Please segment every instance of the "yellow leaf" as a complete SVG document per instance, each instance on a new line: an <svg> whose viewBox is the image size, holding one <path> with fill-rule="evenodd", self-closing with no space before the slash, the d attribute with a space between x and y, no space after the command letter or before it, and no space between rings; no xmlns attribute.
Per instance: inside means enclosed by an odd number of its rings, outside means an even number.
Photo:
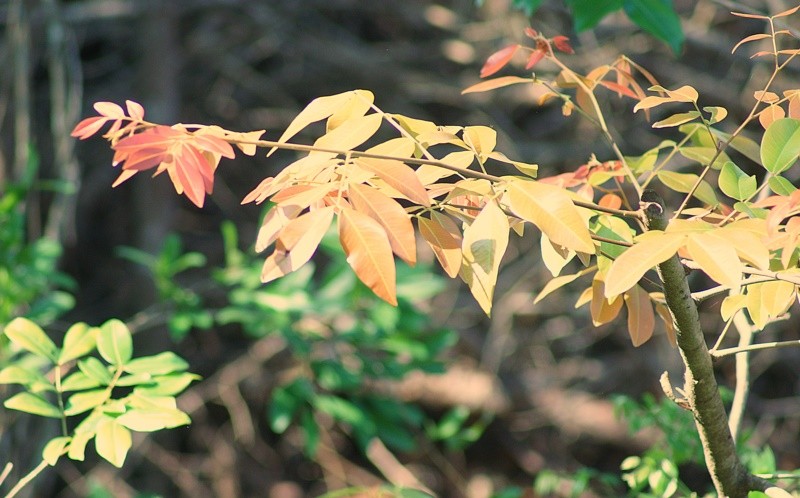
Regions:
<svg viewBox="0 0 800 498"><path fill-rule="evenodd" d="M342 124L351 118L364 116L370 109L374 101L374 96L371 92L364 90L356 90L351 93L351 98L345 103L337 108L328 119L326 126L326 131L329 132Z"/></svg>
<svg viewBox="0 0 800 498"><path fill-rule="evenodd" d="M315 147L332 149L337 150L351 150L365 142L375 134L381 125L382 117L380 114L371 114L365 116L352 118L342 123L336 128L319 137L314 143Z"/></svg>
<svg viewBox="0 0 800 498"><path fill-rule="evenodd" d="M545 265L552 275L554 277L558 276L560 272L566 264L574 258L575 252L553 244L546 235L542 234L540 241L541 253L542 259Z"/></svg>
<svg viewBox="0 0 800 498"><path fill-rule="evenodd" d="M467 88L461 91L462 94L481 92L491 90L510 85L522 83L531 83L535 80L531 78L525 78L514 76L506 76L483 81L482 81Z"/></svg>
<svg viewBox="0 0 800 498"><path fill-rule="evenodd" d="M560 276L550 279L541 290L534 300L534 304L536 304L553 292L570 283L580 277L586 274L596 270L596 268L587 268L575 274Z"/></svg>
<svg viewBox="0 0 800 498"><path fill-rule="evenodd" d="M261 280L264 284L295 271L308 262L313 255L332 221L334 212L334 207L326 207L321 209L309 212L289 222L283 229L278 236L275 250L266 259L262 269Z"/></svg>
<svg viewBox="0 0 800 498"><path fill-rule="evenodd" d="M349 91L340 94L316 98L303 109L292 121L285 131L278 140L279 143L285 143L299 132L310 124L327 118L348 102L353 97L354 91ZM268 154L269 157L277 148L272 148Z"/></svg>
<svg viewBox="0 0 800 498"><path fill-rule="evenodd" d="M690 256L707 275L720 284L734 289L739 285L743 268L736 252L730 242L712 232L699 232L689 234L686 248Z"/></svg>
<svg viewBox="0 0 800 498"><path fill-rule="evenodd" d="M720 313L723 320L728 321L738 311L745 307L746 305L747 296L743 294L733 294L724 298L721 305Z"/></svg>
<svg viewBox="0 0 800 498"><path fill-rule="evenodd" d="M501 260L507 248L509 235L509 225L508 218L499 207L495 201L489 201L471 224L464 231L462 246L463 258L460 275L485 313L490 314L494 290Z"/></svg>
<svg viewBox="0 0 800 498"><path fill-rule="evenodd" d="M449 217L434 210L430 219L422 217L418 218L420 233L433 250L436 257L445 272L452 278L458 275L461 266L462 256L461 248L462 244L462 235L455 222Z"/></svg>
<svg viewBox="0 0 800 498"><path fill-rule="evenodd" d="M591 286L583 291L574 304L574 308L577 309L581 307L586 304L591 302L593 297L593 290Z"/></svg>
<svg viewBox="0 0 800 498"><path fill-rule="evenodd" d="M533 181L518 179L514 179L509 182L508 189L510 208L517 216L536 225L552 242L577 252L594 253L594 245L585 222L567 193L558 187Z"/></svg>
<svg viewBox="0 0 800 498"><path fill-rule="evenodd" d="M783 315L794 302L795 294L795 285L785 281L776 280L757 284L749 285L746 288L747 297L746 304L746 308L753 322L758 329L762 329L773 319Z"/></svg>
<svg viewBox="0 0 800 498"><path fill-rule="evenodd" d="M591 286L592 296L590 309L593 325L598 326L612 321L618 314L624 301L618 296L609 299L605 297L604 292L605 284L600 274L596 274Z"/></svg>
<svg viewBox="0 0 800 498"><path fill-rule="evenodd" d="M391 246L394 253L412 266L416 263L416 243L414 230L409 216L399 203L390 197L371 187L359 184L352 184L348 186L349 197L355 209L369 216L382 225L386 232Z"/></svg>
<svg viewBox="0 0 800 498"><path fill-rule="evenodd" d="M668 234L658 231L651 231L646 233L647 237L640 236L635 244L627 249L613 262L606 276L605 296L613 296L623 293L635 285L647 271L673 256L685 241L685 236L681 234Z"/></svg>
<svg viewBox="0 0 800 498"><path fill-rule="evenodd" d="M376 221L361 212L345 207L339 212L339 233L340 241L347 257L348 262L360 280L378 296L393 305L397 305L396 292L396 272L390 243L382 226Z"/></svg>
<svg viewBox="0 0 800 498"><path fill-rule="evenodd" d="M732 244L740 258L750 263L757 268L765 270L769 268L769 250L764 242L767 235L766 220L753 218L747 218L728 224L719 231L715 232L727 241Z"/></svg>
<svg viewBox="0 0 800 498"><path fill-rule="evenodd" d="M422 165L415 171L423 185L429 185L443 178L455 175L457 172L444 168L431 165ZM457 151L448 154L439 160L440 162L460 168L467 169L475 159L474 154L470 151Z"/></svg>
<svg viewBox="0 0 800 498"><path fill-rule="evenodd" d="M398 137L385 141L367 149L366 152L373 154L397 157L411 157L416 149L416 145L413 140L407 137Z"/></svg>
<svg viewBox="0 0 800 498"><path fill-rule="evenodd" d="M638 285L636 285L624 294L624 299L628 313L628 330L634 347L639 347L650 339L654 330L655 318L653 308L648 293Z"/></svg>
<svg viewBox="0 0 800 498"><path fill-rule="evenodd" d="M402 194L411 201L427 207L431 205L429 196L413 169L400 161L368 158L357 158L354 163L359 167L369 171L376 175L390 186Z"/></svg>
<svg viewBox="0 0 800 498"><path fill-rule="evenodd" d="M494 150L497 140L497 132L491 128L486 126L466 126L463 133L464 140L468 146L472 148L479 157L483 160Z"/></svg>

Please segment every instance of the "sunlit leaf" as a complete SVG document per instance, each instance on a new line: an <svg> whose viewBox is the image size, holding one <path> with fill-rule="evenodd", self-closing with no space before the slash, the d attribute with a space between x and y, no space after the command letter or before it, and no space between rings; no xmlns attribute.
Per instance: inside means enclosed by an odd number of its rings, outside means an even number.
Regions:
<svg viewBox="0 0 800 498"><path fill-rule="evenodd" d="M187 414L177 409L163 408L135 408L125 412L125 413L116 419L117 423L131 430L139 432L149 432L186 425L190 424L191 421Z"/></svg>
<svg viewBox="0 0 800 498"><path fill-rule="evenodd" d="M592 293L590 309L593 326L599 326L615 319L621 309L624 300L618 296L607 298L604 291L605 283L598 273L593 280L591 289Z"/></svg>
<svg viewBox="0 0 800 498"><path fill-rule="evenodd" d="M615 296L626 291L635 285L646 272L674 255L683 244L685 240L685 236L681 234L668 234L656 231L649 231L646 237L640 237L634 245L625 250L612 264L605 277L605 296Z"/></svg>
<svg viewBox="0 0 800 498"><path fill-rule="evenodd" d="M594 246L588 229L584 220L565 191L555 186L537 182L518 179L512 179L508 185L509 202L512 211L521 218L532 223L548 236L553 243L566 247L577 252L594 253Z"/></svg>
<svg viewBox="0 0 800 498"><path fill-rule="evenodd" d="M97 337L97 348L103 358L108 362L114 365L122 365L131 359L132 353L132 340L130 332L125 324L119 320L115 319L111 319L106 322L100 327L100 331Z"/></svg>
<svg viewBox="0 0 800 498"><path fill-rule="evenodd" d="M488 316L491 311L493 294L499 270L500 262L508 246L509 228L508 217L499 207L495 201L489 201L471 224L464 231L462 246L463 260L460 275L483 310Z"/></svg>
<svg viewBox="0 0 800 498"><path fill-rule="evenodd" d="M4 401L3 406L9 409L12 409L36 415L53 418L61 418L61 413L58 408L40 396L27 392L21 392Z"/></svg>
<svg viewBox="0 0 800 498"><path fill-rule="evenodd" d="M372 187L359 184L351 184L348 188L349 196L354 208L369 216L380 223L385 230L394 253L412 266L416 263L416 242L414 229L409 216L398 202Z"/></svg>
<svg viewBox="0 0 800 498"><path fill-rule="evenodd" d="M452 278L459 274L462 258L462 235L456 223L446 215L433 211L430 219L423 217L418 217L419 231L422 236L430 246L443 269Z"/></svg>
<svg viewBox="0 0 800 498"><path fill-rule="evenodd" d="M400 161L392 160L368 158L358 158L354 161L357 166L373 173L392 187L410 200L418 204L425 206L430 206L430 200L424 186L414 171L407 165Z"/></svg>
<svg viewBox="0 0 800 498"><path fill-rule="evenodd" d="M800 151L800 120L785 118L774 121L767 129L764 134L761 146L761 160L766 169L771 173L776 175L788 169L795 162Z"/></svg>
<svg viewBox="0 0 800 498"><path fill-rule="evenodd" d="M755 175L748 175L732 162L728 161L723 166L720 172L718 179L719 186L723 193L737 200L742 201L752 196L755 192L757 188L757 181Z"/></svg>
<svg viewBox="0 0 800 498"><path fill-rule="evenodd" d="M382 116L376 113L360 117L351 118L319 138L314 143L314 147L338 150L351 150L365 142L375 134L380 126L382 121Z"/></svg>
<svg viewBox="0 0 800 498"><path fill-rule="evenodd" d="M678 192L684 193L688 193L699 178L698 175L691 173L679 173L663 170L658 172L658 177L664 185ZM718 203L714 190L707 181L702 180L693 195L701 201L711 206L716 206Z"/></svg>
<svg viewBox="0 0 800 498"><path fill-rule="evenodd" d="M80 414L93 409L107 401L109 398L109 391L105 388L88 391L78 392L70 396L67 401L65 409L65 415L70 416Z"/></svg>
<svg viewBox="0 0 800 498"><path fill-rule="evenodd" d="M285 143L299 132L310 124L327 118L334 114L338 109L342 107L353 98L355 92L350 91L338 94L316 98L305 107L292 121L285 131L278 140L279 143ZM278 148L272 148L268 154L270 155Z"/></svg>
<svg viewBox="0 0 800 498"><path fill-rule="evenodd" d="M546 267L554 277L558 276L560 272L563 268L575 255L574 251L567 250L559 246L555 246L545 234L542 234L540 241L541 253L542 259Z"/></svg>
<svg viewBox="0 0 800 498"><path fill-rule="evenodd" d="M38 356L46 358L55 363L59 354L59 350L55 344L37 324L27 318L21 317L17 317L6 325L3 332L13 344Z"/></svg>
<svg viewBox="0 0 800 498"><path fill-rule="evenodd" d="M109 417L104 417L97 423L97 431L95 439L96 450L99 455L116 467L122 467L132 443L130 431L122 425L118 423L116 419Z"/></svg>
<svg viewBox="0 0 800 498"><path fill-rule="evenodd" d="M688 112L680 113L672 115L664 119L657 122L652 125L653 128L665 128L678 126L685 123L692 121L700 117L700 113L697 111L690 111Z"/></svg>
<svg viewBox="0 0 800 498"><path fill-rule="evenodd" d="M324 208L309 212L289 222L282 230L278 236L275 250L266 259L262 268L261 281L266 283L295 271L307 263L315 252L333 219L334 211L332 205Z"/></svg>
<svg viewBox="0 0 800 498"><path fill-rule="evenodd" d="M517 51L521 48L517 43L513 45L510 45L494 53L487 59L480 72L480 77L483 78L491 75L497 72L505 66L513 57Z"/></svg>
<svg viewBox="0 0 800 498"><path fill-rule="evenodd" d="M734 248L727 240L713 232L699 232L690 235L686 244L686 248L690 256L701 268L710 277L717 282L728 287L734 288L738 286L741 279L743 267Z"/></svg>
<svg viewBox="0 0 800 498"><path fill-rule="evenodd" d="M51 466L54 466L62 455L66 453L67 445L71 442L72 438L70 437L63 436L61 437L56 437L47 442L42 452L42 459Z"/></svg>
<svg viewBox="0 0 800 498"><path fill-rule="evenodd" d="M96 338L99 332L99 328L91 327L84 323L76 323L67 330L63 343L63 348L58 357L58 364L62 365L71 360L84 356L93 350L96 346Z"/></svg>
<svg viewBox="0 0 800 498"><path fill-rule="evenodd" d="M534 304L539 302L550 294L586 274L596 270L596 268L587 268L575 274L559 276L549 280L538 294L534 300Z"/></svg>
<svg viewBox="0 0 800 498"><path fill-rule="evenodd" d="M339 220L338 224L340 241L347 257L347 261L361 281L378 296L393 305L397 304L396 296L395 267L391 246L385 231L379 223L367 215L353 209L345 207L339 213Z"/></svg>

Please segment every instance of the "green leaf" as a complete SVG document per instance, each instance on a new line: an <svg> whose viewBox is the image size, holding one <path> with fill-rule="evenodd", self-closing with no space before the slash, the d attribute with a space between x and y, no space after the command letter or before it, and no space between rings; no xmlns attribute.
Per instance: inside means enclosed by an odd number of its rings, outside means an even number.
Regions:
<svg viewBox="0 0 800 498"><path fill-rule="evenodd" d="M25 412L46 417L57 418L61 418L61 413L58 408L40 396L27 392L21 392L8 399L3 403L6 408Z"/></svg>
<svg viewBox="0 0 800 498"><path fill-rule="evenodd" d="M77 391L94 388L101 385L96 379L91 378L81 371L78 371L71 374L62 381L62 391Z"/></svg>
<svg viewBox="0 0 800 498"><path fill-rule="evenodd" d="M153 376L158 375L162 375L185 370L189 367L187 362L172 352L168 351L152 356L137 358L130 361L125 365L124 370L129 373L148 373Z"/></svg>
<svg viewBox="0 0 800 498"><path fill-rule="evenodd" d="M54 390L54 388L43 375L36 371L31 370L15 365L10 365L0 371L0 384L18 384L27 386L29 391Z"/></svg>
<svg viewBox="0 0 800 498"><path fill-rule="evenodd" d="M119 365L127 363L131 359L132 353L132 340L130 332L125 324L119 320L115 319L111 319L103 324L97 338L97 344L98 350L103 358L110 363L114 365Z"/></svg>
<svg viewBox="0 0 800 498"><path fill-rule="evenodd" d="M775 176L770 178L768 183L770 188L777 194L787 196L789 195L797 189L790 181L783 177L779 176Z"/></svg>
<svg viewBox="0 0 800 498"><path fill-rule="evenodd" d="M98 389L94 390L75 393L68 398L64 413L68 416L76 415L91 410L105 402L108 398L108 394L107 389Z"/></svg>
<svg viewBox="0 0 800 498"><path fill-rule="evenodd" d="M660 128L675 127L697 119L701 114L697 111L690 111L682 113L677 113L657 122L652 125L653 128Z"/></svg>
<svg viewBox="0 0 800 498"><path fill-rule="evenodd" d="M353 403L337 396L327 395L318 395L313 400L313 405L319 410L331 416L338 421L346 423L356 428L366 423L367 419L365 414L362 409Z"/></svg>
<svg viewBox="0 0 800 498"><path fill-rule="evenodd" d="M623 8L630 19L644 30L667 43L675 54L680 53L684 40L684 36L679 18L674 10L672 0L623 0Z"/></svg>
<svg viewBox="0 0 800 498"><path fill-rule="evenodd" d="M732 161L727 161L722 168L718 180L719 188L728 196L737 200L742 201L748 198L754 194L757 188L757 181L755 176L746 174L736 165Z"/></svg>
<svg viewBox="0 0 800 498"><path fill-rule="evenodd" d="M662 183L668 187L678 192L684 193L688 193L699 177L695 174L685 173L679 173L663 170L658 172L657 176ZM713 188L704 179L692 195L710 206L716 206L718 203Z"/></svg>
<svg viewBox="0 0 800 498"><path fill-rule="evenodd" d="M66 332L63 344L63 348L58 358L58 364L62 365L71 360L84 356L93 350L96 346L96 339L99 329L91 327L84 323L76 323Z"/></svg>
<svg viewBox="0 0 800 498"><path fill-rule="evenodd" d="M792 166L800 153L800 121L792 118L784 118L777 120L770 124L763 136L761 147L761 159L764 166L768 171L775 175L779 174Z"/></svg>
<svg viewBox="0 0 800 498"><path fill-rule="evenodd" d="M147 409L143 409L135 408L128 411L116 419L117 423L121 424L129 429L140 432L151 432L168 428L172 428L184 425L189 425L191 421L188 415L180 410L176 409L157 409L153 408Z"/></svg>
<svg viewBox="0 0 800 498"><path fill-rule="evenodd" d="M4 332L11 342L19 347L39 356L44 357L55 363L59 352L55 344L38 325L26 318L22 317L17 317L6 325Z"/></svg>
<svg viewBox="0 0 800 498"><path fill-rule="evenodd" d="M153 377L151 381L153 385L144 386L140 385L134 388L134 392L148 396L171 396L179 394L186 389L190 383L201 378L201 377L195 374L189 373L174 373L165 375Z"/></svg>
<svg viewBox="0 0 800 498"><path fill-rule="evenodd" d="M622 0L567 0L566 2L572 12L574 21L575 31L580 32L595 27L605 16L622 8Z"/></svg>
<svg viewBox="0 0 800 498"><path fill-rule="evenodd" d="M304 436L304 449L307 455L311 456L315 456L320 440L320 432L319 427L313 417L313 413L309 410L304 410L301 412L300 423Z"/></svg>
<svg viewBox="0 0 800 498"><path fill-rule="evenodd" d="M132 443L130 431L111 417L104 417L98 422L95 442L97 453L102 457L118 468L122 466Z"/></svg>
<svg viewBox="0 0 800 498"><path fill-rule="evenodd" d="M54 466L59 458L61 456L66 452L66 448L73 438L70 437L55 437L46 443L42 453L43 460L47 462L50 466Z"/></svg>
<svg viewBox="0 0 800 498"><path fill-rule="evenodd" d="M112 375L109 371L107 366L103 364L100 360L94 357L89 357L78 362L78 369L82 372L90 379L96 381L98 385L108 385L112 380Z"/></svg>

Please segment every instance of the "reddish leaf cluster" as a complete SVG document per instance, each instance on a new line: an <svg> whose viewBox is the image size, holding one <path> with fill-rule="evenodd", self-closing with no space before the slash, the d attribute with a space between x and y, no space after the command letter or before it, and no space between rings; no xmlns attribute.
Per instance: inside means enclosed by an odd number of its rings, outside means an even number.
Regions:
<svg viewBox="0 0 800 498"><path fill-rule="evenodd" d="M518 44L510 45L496 52L489 57L480 72L480 77L483 78L496 73L511 61L514 56L520 49L529 51L525 69L528 70L532 68L546 56L551 55L553 46L558 50L564 53L573 54L574 50L570 44L567 36L559 35L548 39L533 29L529 27L525 29L525 35L534 40L536 44L534 48L528 47Z"/></svg>

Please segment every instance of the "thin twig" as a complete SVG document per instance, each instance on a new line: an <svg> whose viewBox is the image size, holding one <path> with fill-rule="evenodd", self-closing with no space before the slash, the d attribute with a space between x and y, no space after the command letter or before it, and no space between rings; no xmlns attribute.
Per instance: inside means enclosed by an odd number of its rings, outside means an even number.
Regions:
<svg viewBox="0 0 800 498"><path fill-rule="evenodd" d="M746 352L756 351L768 349L772 349L792 347L800 347L800 340L793 340L791 341L780 341L754 344L746 346L739 346L715 351L710 354L714 357L719 358L735 354Z"/></svg>

